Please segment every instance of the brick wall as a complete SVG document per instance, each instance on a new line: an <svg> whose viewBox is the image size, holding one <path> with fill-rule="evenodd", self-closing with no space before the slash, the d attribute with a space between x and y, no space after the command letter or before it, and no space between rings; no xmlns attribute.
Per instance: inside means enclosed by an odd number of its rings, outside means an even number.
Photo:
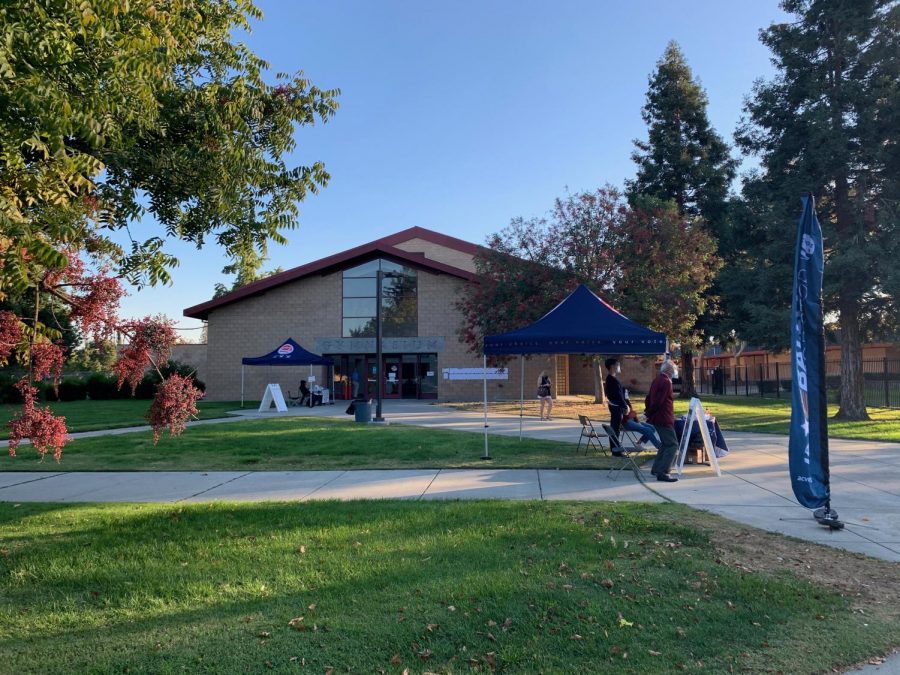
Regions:
<svg viewBox="0 0 900 675"><path fill-rule="evenodd" d="M196 370L196 378L206 383L207 359L207 344L177 344L172 347L171 359L190 366Z"/></svg>
<svg viewBox="0 0 900 675"><path fill-rule="evenodd" d="M214 310L209 315L206 375L207 395L210 400L238 400L241 392L241 357L265 355L289 336L311 351L317 338L341 337L342 275L338 273L305 278ZM457 338L462 316L453 306L457 295L465 281L450 276L418 271L419 337L444 337L445 349L438 354L438 400L481 400L482 381L444 381L440 375L443 368L477 367L483 365L480 356L471 354ZM249 400L259 400L267 383L278 382L284 390L296 393L300 379L307 379L310 367L286 367L262 366L245 368L245 397ZM509 361L510 379L506 381L488 381L489 400L517 399L519 395L519 365L517 357ZM526 360L524 390L526 398L535 398L539 371L546 370L553 377L553 357L539 356ZM320 384L327 376L327 368L313 366L312 371Z"/></svg>

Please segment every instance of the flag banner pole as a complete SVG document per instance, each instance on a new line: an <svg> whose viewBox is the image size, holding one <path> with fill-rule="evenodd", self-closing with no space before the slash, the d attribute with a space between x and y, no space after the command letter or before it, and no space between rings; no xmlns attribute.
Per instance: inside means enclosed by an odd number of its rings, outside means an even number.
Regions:
<svg viewBox="0 0 900 675"><path fill-rule="evenodd" d="M491 459L489 451L488 430L488 421L487 414L488 410L487 389L487 380L486 357L486 353L483 356L483 384L484 406L484 454L481 458L487 460Z"/></svg>
<svg viewBox="0 0 900 675"><path fill-rule="evenodd" d="M822 286L824 263L822 230L816 215L814 199L810 193L802 196L803 212L798 226L792 299L791 326L792 410L789 441L789 468L793 492L801 505L814 511L814 517L820 523L836 530L844 527L831 507L829 458L825 380L824 323L822 300Z"/></svg>

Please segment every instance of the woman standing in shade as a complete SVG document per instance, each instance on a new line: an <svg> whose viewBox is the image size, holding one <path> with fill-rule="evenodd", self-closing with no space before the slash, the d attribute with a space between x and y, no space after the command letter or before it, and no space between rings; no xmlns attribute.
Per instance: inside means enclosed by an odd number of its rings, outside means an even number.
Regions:
<svg viewBox="0 0 900 675"><path fill-rule="evenodd" d="M540 402L540 416L541 420L552 420L551 416L553 404L551 389L551 381L546 371L542 371L538 379L537 397ZM545 414L545 405L546 407L546 417Z"/></svg>

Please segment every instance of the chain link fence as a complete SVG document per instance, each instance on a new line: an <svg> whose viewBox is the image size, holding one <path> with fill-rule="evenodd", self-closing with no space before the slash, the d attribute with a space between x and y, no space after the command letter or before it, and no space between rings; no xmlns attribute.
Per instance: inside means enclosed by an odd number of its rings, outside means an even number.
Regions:
<svg viewBox="0 0 900 675"><path fill-rule="evenodd" d="M697 369L698 389L700 393L726 395L789 399L792 385L792 375L790 364L777 363ZM863 360L864 393L866 406L874 408L900 408L900 359ZM840 394L841 378L839 362L826 362L826 390L829 403L838 403Z"/></svg>

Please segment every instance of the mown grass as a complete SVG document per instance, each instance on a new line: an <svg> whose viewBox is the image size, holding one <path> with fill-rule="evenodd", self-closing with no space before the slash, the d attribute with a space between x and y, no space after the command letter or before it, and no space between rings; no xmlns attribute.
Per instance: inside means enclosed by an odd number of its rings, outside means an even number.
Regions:
<svg viewBox="0 0 900 675"><path fill-rule="evenodd" d="M69 433L147 425L146 415L150 405L150 400L130 399L90 401L56 402L48 404L55 414L65 416ZM202 401L198 403L199 419L206 419L227 417L227 411L233 410L239 407L239 402L210 402ZM5 425L22 407L3 403L0 407L0 439L8 439L8 430Z"/></svg>
<svg viewBox="0 0 900 675"><path fill-rule="evenodd" d="M717 416L721 428L726 431L741 431L780 434L788 434L791 411L790 399L769 399L745 397L703 395L701 398L707 411ZM867 411L872 420L856 422L829 420L829 437L836 438L900 442L900 409L887 409L871 408ZM591 397L567 397L554 403L553 417L575 419L579 415L586 415L594 420L608 421L609 413L606 405L594 405ZM519 401L498 401L489 403L489 408L492 413L517 416L519 412ZM440 404L467 410L481 410L482 402ZM524 401L524 412L525 416L538 416L538 406L537 401ZM688 400L675 399L675 413L680 415L687 412ZM829 405L829 417L834 417L838 409L837 405ZM641 399L635 399L639 411L643 406Z"/></svg>
<svg viewBox="0 0 900 675"><path fill-rule="evenodd" d="M788 574L773 577L724 564L703 531L677 523L687 509L676 506L518 502L433 503L351 502L299 504L107 505L24 505L0 510L0 668L9 673L92 673L383 672L638 673L816 672L861 661L900 642L898 625L872 613L855 613L848 598Z"/></svg>
<svg viewBox="0 0 900 675"><path fill-rule="evenodd" d="M536 439L492 436L490 442L492 460L483 460L484 442L481 434L400 425L380 426L354 424L350 421L307 417L287 417L190 427L179 437L164 436L155 447L150 432L142 432L74 440L65 446L60 465L48 460L38 464L26 445L19 449L19 458L0 457L0 470L26 470L102 471L111 470L275 470L425 468L600 468L611 466L608 458L576 452L576 444Z"/></svg>

